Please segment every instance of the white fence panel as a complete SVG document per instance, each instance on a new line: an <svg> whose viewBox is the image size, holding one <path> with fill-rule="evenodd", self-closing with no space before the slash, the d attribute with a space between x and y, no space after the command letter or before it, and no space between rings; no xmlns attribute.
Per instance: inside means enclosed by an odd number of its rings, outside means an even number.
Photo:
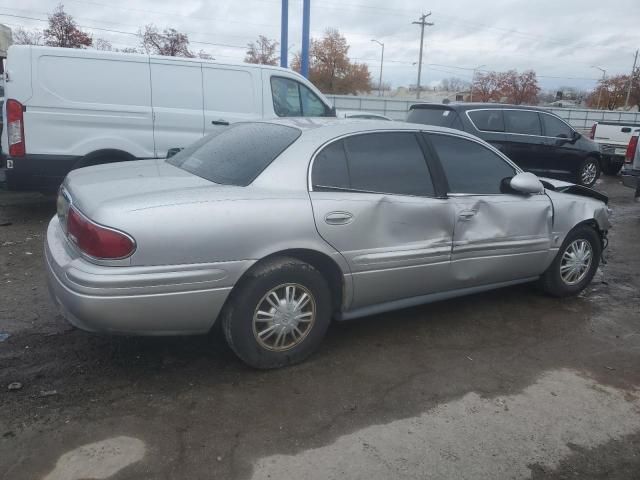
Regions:
<svg viewBox="0 0 640 480"><path fill-rule="evenodd" d="M385 115L395 120L405 120L410 106L420 102L417 100L343 95L326 95L336 108L340 110L362 110ZM575 108L546 108L550 111L561 117L576 129L585 132L589 130L594 122L606 121L636 123L640 125L640 112L632 112L610 111Z"/></svg>

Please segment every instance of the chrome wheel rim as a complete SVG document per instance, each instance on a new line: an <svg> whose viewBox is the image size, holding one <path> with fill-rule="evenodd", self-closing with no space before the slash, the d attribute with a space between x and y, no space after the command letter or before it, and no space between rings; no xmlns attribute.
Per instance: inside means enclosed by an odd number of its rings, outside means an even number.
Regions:
<svg viewBox="0 0 640 480"><path fill-rule="evenodd" d="M591 245L589 242L583 239L577 239L568 246L563 253L560 265L560 274L563 281L569 285L574 285L582 281L586 276L592 263L593 253Z"/></svg>
<svg viewBox="0 0 640 480"><path fill-rule="evenodd" d="M254 336L259 345L268 350L282 352L290 349L301 343L307 336L312 329L316 319L316 302L310 291L302 285L293 283L286 283L278 286L268 291L258 303L253 316L253 330Z"/></svg>
<svg viewBox="0 0 640 480"><path fill-rule="evenodd" d="M589 162L583 169L581 175L581 180L584 185L590 185L595 181L597 173L597 167L595 162Z"/></svg>

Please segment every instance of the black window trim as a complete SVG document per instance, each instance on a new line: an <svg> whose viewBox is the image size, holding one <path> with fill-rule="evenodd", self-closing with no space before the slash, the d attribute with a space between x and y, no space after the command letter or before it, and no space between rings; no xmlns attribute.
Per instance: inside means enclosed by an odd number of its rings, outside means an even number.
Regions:
<svg viewBox="0 0 640 480"><path fill-rule="evenodd" d="M309 163L307 175L307 187L309 192L336 191L354 193L363 193L381 195L389 195L401 197L422 198L427 198L431 199L440 198L446 198L446 195L441 195L441 188L440 179L436 180L436 175L422 143L421 136L422 130L404 129L379 129L373 130L351 132L335 137L321 144L314 152ZM413 195L385 192L372 191L349 188L325 186L318 185L315 190L312 179L313 168L317 155L327 147L332 144L350 137L378 133L412 133L416 138L416 140L422 152L424 160L430 175L434 191L434 195ZM347 157L347 169L348 167L348 153L344 141L342 145Z"/></svg>
<svg viewBox="0 0 640 480"><path fill-rule="evenodd" d="M434 155L434 159L438 164L438 169L441 170L444 180L446 189L445 198L465 197L476 196L491 196L514 195L511 193L506 192L496 193L455 193L449 192L450 187L439 156L429 137L431 135L439 135L458 138L476 143L482 147L489 150L494 153L515 170L514 176L524 171L496 148L487 143L469 136L455 134L454 133L424 130L423 133L425 133L424 137Z"/></svg>
<svg viewBox="0 0 640 480"><path fill-rule="evenodd" d="M269 81L270 90L272 107L278 118L305 118L303 106L302 101L302 96L300 87L302 86L306 87L309 91L317 97L320 102L324 105L325 109L325 114L319 117L315 115L315 119L316 118L331 117L332 108L315 92L306 85L295 78L281 75L271 75ZM272 82L274 78L287 80L292 81L296 83L298 87L299 104L301 115L296 117L292 117L282 116L278 115L275 108L273 92L273 87ZM305 117L308 118L314 118L314 117Z"/></svg>
<svg viewBox="0 0 640 480"><path fill-rule="evenodd" d="M479 129L470 117L469 113L477 111L490 111L499 110L503 112L506 111L524 111L536 113L538 114L538 118L540 125L540 130L545 133L543 122L540 115L545 114L550 115L560 120L568 126L573 132L575 129L560 117L550 112L523 108L492 108L477 108L466 110L465 113L472 126L478 131L485 133L513 135L548 138L558 139L558 137L543 135L536 135L519 133L509 132L506 131L506 121L505 124L505 131L499 132L500 131L483 130Z"/></svg>

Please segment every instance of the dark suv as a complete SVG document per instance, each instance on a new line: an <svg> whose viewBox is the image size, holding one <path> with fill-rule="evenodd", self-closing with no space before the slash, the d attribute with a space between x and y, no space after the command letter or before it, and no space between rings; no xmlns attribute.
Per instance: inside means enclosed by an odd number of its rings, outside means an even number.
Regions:
<svg viewBox="0 0 640 480"><path fill-rule="evenodd" d="M583 136L557 116L541 108L495 104L416 104L411 106L407 118L408 122L442 126L461 130L476 135L499 149L523 169L544 176L566 180L590 187L594 185L600 174L600 153L598 144Z"/></svg>

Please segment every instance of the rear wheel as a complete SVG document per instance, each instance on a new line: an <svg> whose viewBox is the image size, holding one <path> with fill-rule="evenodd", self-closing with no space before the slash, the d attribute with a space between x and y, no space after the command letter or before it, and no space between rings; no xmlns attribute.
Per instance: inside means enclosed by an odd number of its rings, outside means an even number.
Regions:
<svg viewBox="0 0 640 480"><path fill-rule="evenodd" d="M577 180L577 184L588 187L592 187L595 183L599 177L600 173L600 166L598 160L592 157L587 157L583 162L580 167L578 171Z"/></svg>
<svg viewBox="0 0 640 480"><path fill-rule="evenodd" d="M281 367L301 362L315 350L322 340L330 323L331 311L330 291L327 282L321 273L309 264L293 258L281 257L264 262L248 275L235 289L222 315L222 328L229 345L239 358L252 367L264 369Z"/></svg>
<svg viewBox="0 0 640 480"><path fill-rule="evenodd" d="M622 166L623 162L615 159L611 157L608 157L603 159L601 166L602 172L606 174L606 175L610 175L615 176L620 170Z"/></svg>
<svg viewBox="0 0 640 480"><path fill-rule="evenodd" d="M578 294L591 282L600 262L602 247L600 238L595 229L587 225L581 225L572 230L567 236L555 259L541 278L541 286L546 293L559 297L564 297Z"/></svg>

